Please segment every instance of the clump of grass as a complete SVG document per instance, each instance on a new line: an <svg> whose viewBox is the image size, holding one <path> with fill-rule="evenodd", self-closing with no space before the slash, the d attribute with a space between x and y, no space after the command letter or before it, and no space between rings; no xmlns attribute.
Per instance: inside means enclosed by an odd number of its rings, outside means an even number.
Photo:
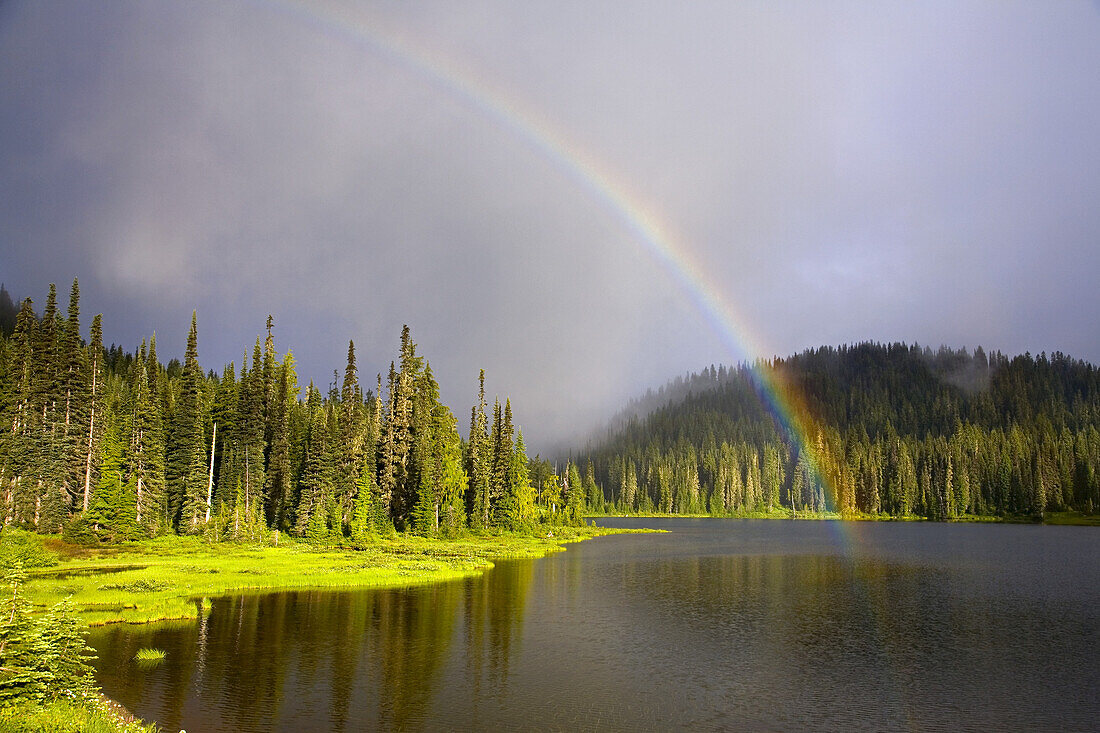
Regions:
<svg viewBox="0 0 1100 733"><path fill-rule="evenodd" d="M140 648L133 659L141 664L157 664L164 661L166 654L165 650L153 648Z"/></svg>

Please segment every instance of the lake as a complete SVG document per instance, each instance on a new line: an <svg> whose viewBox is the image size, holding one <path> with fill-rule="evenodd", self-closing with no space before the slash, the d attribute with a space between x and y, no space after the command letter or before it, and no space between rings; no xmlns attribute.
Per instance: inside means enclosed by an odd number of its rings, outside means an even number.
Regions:
<svg viewBox="0 0 1100 733"><path fill-rule="evenodd" d="M603 525L667 528L668 534L613 535L569 546L567 551L538 560L505 561L479 578L408 589L335 592L303 591L217 598L208 617L198 622L99 628L88 639L98 652L97 677L106 693L167 731L450 730L1095 730L1100 724L1100 533L1095 528L1022 525L694 519L608 520ZM131 657L146 645L168 651L160 666L140 668Z"/></svg>

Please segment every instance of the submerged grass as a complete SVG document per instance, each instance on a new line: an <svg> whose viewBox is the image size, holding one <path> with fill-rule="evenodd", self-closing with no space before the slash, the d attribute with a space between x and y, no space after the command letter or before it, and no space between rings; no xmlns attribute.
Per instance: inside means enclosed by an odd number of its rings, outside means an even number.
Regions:
<svg viewBox="0 0 1100 733"><path fill-rule="evenodd" d="M58 565L30 576L25 587L29 599L43 609L68 596L91 626L118 622L139 623L175 619L194 619L210 611L208 598L235 592L303 588L397 587L456 579L476 574L492 566L492 559L540 557L563 549L563 544L618 531L592 527L552 527L546 536L507 534L472 535L452 540L406 536L383 539L359 549L314 546L284 538L277 547L211 543L196 537L163 537L96 552L69 546L54 538L47 544L62 558Z"/></svg>

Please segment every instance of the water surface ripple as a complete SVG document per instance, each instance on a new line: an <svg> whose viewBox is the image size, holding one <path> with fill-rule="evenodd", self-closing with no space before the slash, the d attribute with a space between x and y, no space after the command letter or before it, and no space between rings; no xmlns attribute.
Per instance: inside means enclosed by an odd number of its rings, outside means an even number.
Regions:
<svg viewBox="0 0 1100 733"><path fill-rule="evenodd" d="M615 535L571 546L564 553L534 561L506 561L479 578L412 589L290 592L215 598L212 614L201 622L107 627L93 632L98 677L108 695L169 731L448 730L1093 730L1100 726L1100 532L1090 527L687 519L603 521L610 525L663 527L669 534ZM167 649L167 662L151 670L130 661L143 645Z"/></svg>

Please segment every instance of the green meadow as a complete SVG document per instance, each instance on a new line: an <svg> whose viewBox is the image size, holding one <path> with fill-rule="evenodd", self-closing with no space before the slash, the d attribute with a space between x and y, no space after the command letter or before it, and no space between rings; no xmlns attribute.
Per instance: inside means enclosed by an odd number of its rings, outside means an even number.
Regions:
<svg viewBox="0 0 1100 733"><path fill-rule="evenodd" d="M451 540L400 535L357 548L322 547L284 538L277 546L210 543L200 538L171 536L103 548L83 548L48 537L44 548L57 556L57 564L32 570L24 589L35 608L46 608L68 597L89 625L197 618L210 607L203 599L239 592L258 592L300 588L341 588L398 587L457 579L479 573L491 567L494 559L539 557L562 550L564 544L618 531L590 527L553 527L546 537L506 533L473 535Z"/></svg>

